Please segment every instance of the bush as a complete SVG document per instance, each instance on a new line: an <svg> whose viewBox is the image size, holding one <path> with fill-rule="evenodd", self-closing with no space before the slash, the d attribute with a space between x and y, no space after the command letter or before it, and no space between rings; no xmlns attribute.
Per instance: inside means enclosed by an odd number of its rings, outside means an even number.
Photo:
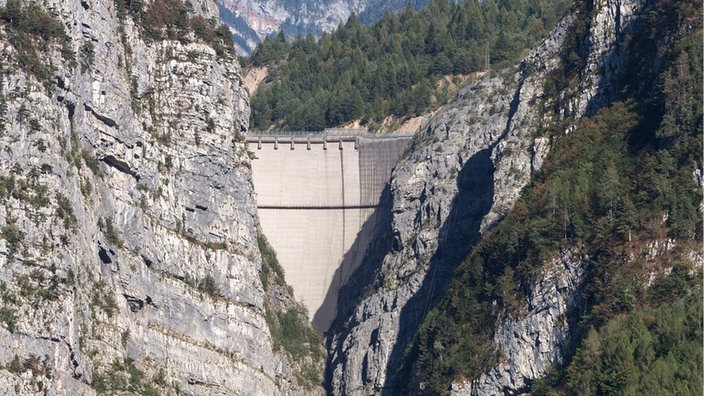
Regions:
<svg viewBox="0 0 704 396"><path fill-rule="evenodd" d="M220 295L220 290L214 278L210 275L206 275L205 277L198 282L197 289L213 297L216 297Z"/></svg>
<svg viewBox="0 0 704 396"><path fill-rule="evenodd" d="M265 290L268 290L272 281L279 284L284 284L284 279L285 273L277 258L276 253L260 229L257 232L257 241L262 259L262 263L260 277L263 286Z"/></svg>
<svg viewBox="0 0 704 396"><path fill-rule="evenodd" d="M191 36L196 41L204 42L214 48L219 56L234 55L234 40L228 28L224 25L219 26L199 16L190 17L188 6L179 0L155 0L145 12L142 25L145 36L151 40L178 40L182 42L189 42Z"/></svg>
<svg viewBox="0 0 704 396"><path fill-rule="evenodd" d="M16 329L17 317L14 309L4 306L0 308L0 320L4 322L9 332L14 333Z"/></svg>
<svg viewBox="0 0 704 396"><path fill-rule="evenodd" d="M295 361L300 361L306 356L311 354L315 357L323 357L322 344L322 340L320 336L307 322L302 314L294 309L290 309L283 312L274 312L267 306L266 315L267 323L272 335L273 340L276 348L283 348Z"/></svg>
<svg viewBox="0 0 704 396"><path fill-rule="evenodd" d="M67 197L60 193L56 193L57 208L56 211L57 217L63 220L65 230L73 230L77 225L77 220L74 214L73 208L70 202Z"/></svg>
<svg viewBox="0 0 704 396"><path fill-rule="evenodd" d="M8 246L9 254L13 255L17 253L24 239L24 235L15 224L9 224L1 228L1 233L3 237L6 241Z"/></svg>
<svg viewBox="0 0 704 396"><path fill-rule="evenodd" d="M123 246L124 242L120 234L118 229L114 226L112 218L106 218L104 224L104 228L103 230L106 235L108 242L119 247ZM101 223L99 222L99 228Z"/></svg>

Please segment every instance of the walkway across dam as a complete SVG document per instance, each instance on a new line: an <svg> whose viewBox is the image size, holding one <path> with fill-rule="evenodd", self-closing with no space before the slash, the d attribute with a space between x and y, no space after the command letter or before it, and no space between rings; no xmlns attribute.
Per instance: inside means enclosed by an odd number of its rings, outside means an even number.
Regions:
<svg viewBox="0 0 704 396"><path fill-rule="evenodd" d="M349 131L328 132L324 133L251 133L247 138L249 148L254 154L252 167L255 191L257 195L259 215L264 233L275 250L286 275L287 282L293 286L296 297L302 300L312 316L314 326L321 331L327 330L336 314L338 288L343 285L356 268L360 265L371 240L359 230L371 228L369 222L376 221L370 216L380 207L391 203L379 201L394 166L412 138L412 134L375 135Z"/></svg>

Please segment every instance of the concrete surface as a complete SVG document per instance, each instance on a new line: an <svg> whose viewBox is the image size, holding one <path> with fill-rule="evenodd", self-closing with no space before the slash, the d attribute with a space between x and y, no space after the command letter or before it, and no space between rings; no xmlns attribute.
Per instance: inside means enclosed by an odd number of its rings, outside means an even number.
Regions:
<svg viewBox="0 0 704 396"><path fill-rule="evenodd" d="M358 234L378 204L381 193L396 162L410 141L410 136L387 138L368 138L357 136L317 136L313 137L271 136L263 137L249 136L249 148L256 157L252 162L254 186L258 199L259 215L264 233L275 250L286 275L287 282L293 286L295 294L308 309L315 327L322 332L326 331L335 316L337 291L360 264L369 242L365 236Z"/></svg>

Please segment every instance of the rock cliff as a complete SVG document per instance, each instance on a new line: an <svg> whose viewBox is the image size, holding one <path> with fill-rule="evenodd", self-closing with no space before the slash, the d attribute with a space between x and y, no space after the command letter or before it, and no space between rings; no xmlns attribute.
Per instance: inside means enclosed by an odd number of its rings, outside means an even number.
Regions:
<svg viewBox="0 0 704 396"><path fill-rule="evenodd" d="M147 38L139 18L119 9L121 1L44 1L42 8L11 0L0 4L7 13L0 25L1 102L0 157L0 287L2 291L0 337L0 387L9 394L90 394L107 391L202 394L280 394L301 391L288 358L274 346L266 318L265 292L260 280L261 258L257 243L257 218L248 155L242 138L248 127L249 105L234 54L187 30L179 40ZM193 1L190 17L217 18L217 5L210 1ZM16 20L38 20L50 29L46 37L24 33ZM23 39L36 49L27 51Z"/></svg>
<svg viewBox="0 0 704 396"><path fill-rule="evenodd" d="M358 303L342 308L337 324L329 335L329 356L327 376L332 393L363 394L393 391L394 375L400 367L404 352L426 314L432 308L447 285L455 268L471 251L474 244L511 209L521 190L540 166L552 143L540 134L543 125L564 121L568 133L572 121L591 114L611 100L614 94L613 79L622 59L619 41L638 19L642 4L639 0L606 0L591 2L561 22L544 42L526 57L517 70L493 71L471 83L459 93L457 100L439 112L416 138L411 151L396 167L391 180L393 203L392 243L388 251L375 254L384 257L362 269L366 272L340 293L344 298ZM506 320L499 323L496 332L498 345L508 356L506 362L483 376L476 394L518 393L528 380L546 374L546 367L559 362L561 348L569 329L557 330L549 326L563 322L571 291L559 298L541 299L546 287L555 289L548 277L528 294L541 300L531 303L556 317L536 316L523 321ZM578 64L581 83L576 86L560 87L560 93L547 92L553 75L563 66L564 43L568 37L585 63ZM579 284L580 271L572 269L563 273L575 285ZM526 355L535 360L525 365ZM582 22L581 31L575 26Z"/></svg>
<svg viewBox="0 0 704 396"><path fill-rule="evenodd" d="M508 316L499 319L495 339L496 344L501 346L504 356L501 363L473 382L454 385L450 394L459 395L511 394L528 392L531 380L544 376L549 368L563 363L563 350L569 338L572 314L573 310L578 303L578 293L585 271L581 258L567 250L546 264L538 281L533 285L528 299L526 310L521 317Z"/></svg>

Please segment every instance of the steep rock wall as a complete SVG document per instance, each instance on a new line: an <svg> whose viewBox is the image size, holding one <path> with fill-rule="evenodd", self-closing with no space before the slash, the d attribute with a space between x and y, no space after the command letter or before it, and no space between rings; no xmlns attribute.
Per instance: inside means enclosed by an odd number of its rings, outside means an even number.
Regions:
<svg viewBox="0 0 704 396"><path fill-rule="evenodd" d="M500 364L483 375L474 382L454 385L451 394L458 395L512 394L528 391L530 380L544 376L549 368L563 362L563 349L570 335L571 313L577 304L577 295L585 272L581 257L566 249L557 257L546 264L538 281L533 285L523 315L517 318L512 315L499 319L494 341L501 346L504 356Z"/></svg>
<svg viewBox="0 0 704 396"><path fill-rule="evenodd" d="M131 16L119 18L113 1L46 1L45 9L66 27L69 50L77 54L77 65L61 57L57 45L41 55L55 68L49 81L40 81L26 69L5 30L0 35L0 55L5 75L1 89L6 105L4 134L0 134L0 169L5 193L0 195L0 225L4 231L0 246L0 277L6 326L0 326L0 364L9 369L0 371L1 388L20 395L44 390L55 394L87 394L109 390L183 392L187 394L288 393L298 389L287 359L274 351L265 316L265 296L259 276L261 260L256 237L256 214L249 163L242 135L248 128L249 107L236 60L193 37L178 41L145 40ZM195 12L209 18L216 18L217 6L211 1L192 1Z"/></svg>
<svg viewBox="0 0 704 396"><path fill-rule="evenodd" d="M480 238L510 210L520 191L539 167L551 144L539 134L541 125L563 119L574 120L590 114L608 103L614 94L612 81L622 58L618 41L637 18L642 2L607 0L588 5L595 10L589 15L576 14L563 20L542 44L528 55L517 72L492 73L472 83L461 91L457 101L440 112L417 138L411 152L397 167L392 177L391 191L393 195L393 245L365 274L374 280L365 282L363 275L347 288L347 298L358 303L343 309L329 340L330 353L327 375L331 392L354 394L393 391L394 375L400 367L403 353L429 309L433 306L451 278L452 272ZM559 349L565 338L562 334L542 354L547 357L536 367L508 359L508 365L488 374L494 381L487 380L479 393L517 392L528 379L544 375L547 365L559 362ZM588 21L584 34L577 33L577 49L586 61L579 86L567 88L554 98L545 95L544 88L552 73L561 67L561 45L573 28L573 22L580 18ZM499 343L501 349L509 348L512 331L498 332L510 336ZM527 345L543 336L538 332L531 332ZM532 351L522 351L526 356L535 355Z"/></svg>

